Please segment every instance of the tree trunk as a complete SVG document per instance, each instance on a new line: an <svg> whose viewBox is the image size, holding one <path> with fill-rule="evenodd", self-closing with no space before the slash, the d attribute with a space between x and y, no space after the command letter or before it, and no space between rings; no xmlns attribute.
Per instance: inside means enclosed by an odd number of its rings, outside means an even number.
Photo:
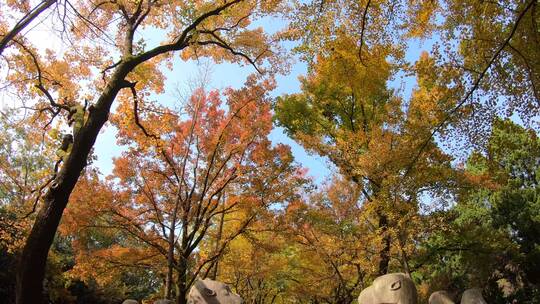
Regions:
<svg viewBox="0 0 540 304"><path fill-rule="evenodd" d="M219 250L219 247L221 242L223 231L224 220L225 212L225 205L224 207L225 202L225 198L224 197L221 203L222 205L222 210L223 212L221 213L220 220L217 237L216 238L215 249L215 254L217 254ZM216 260L213 267L212 272L209 279L216 280L218 274L219 258L216 258Z"/></svg>
<svg viewBox="0 0 540 304"><path fill-rule="evenodd" d="M103 125L107 121L111 106L118 93L125 85L124 77L133 69L134 64L127 63L119 65L93 108L89 112L88 118L84 125L75 137L71 152L65 161L44 197L43 206L38 213L22 252L17 271L16 298L16 304L37 304L43 301L43 281L48 253L64 210L68 202L71 193L87 162L87 158Z"/></svg>
<svg viewBox="0 0 540 304"><path fill-rule="evenodd" d="M388 219L386 215L382 211L378 211L377 214L379 218L379 228L381 228L381 232L383 236L382 243L382 248L379 254L379 258L380 258L379 262L378 273L380 275L384 275L388 273L390 258L391 239L388 233Z"/></svg>
<svg viewBox="0 0 540 304"><path fill-rule="evenodd" d="M188 291L188 285L187 287L188 277L187 275L188 271L188 265L187 260L189 256L184 255L180 257L178 270L177 289L177 296L176 303L179 304L185 304L187 303L187 299L186 299Z"/></svg>
<svg viewBox="0 0 540 304"><path fill-rule="evenodd" d="M174 260L174 245L175 241L174 224L173 225L172 223L171 228L169 235L168 243L169 246L167 260L168 258L168 268L165 287L165 298L167 299L171 299L172 293L173 276Z"/></svg>

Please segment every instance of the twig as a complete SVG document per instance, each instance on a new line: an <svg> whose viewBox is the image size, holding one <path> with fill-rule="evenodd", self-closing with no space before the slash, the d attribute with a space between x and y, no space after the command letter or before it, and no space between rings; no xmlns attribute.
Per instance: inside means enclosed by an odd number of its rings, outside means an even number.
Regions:
<svg viewBox="0 0 540 304"><path fill-rule="evenodd" d="M371 0L368 0L368 1L364 10L362 18L361 29L360 43L358 55L362 65L366 66L366 65L363 60L362 53L362 49L364 42L364 37L366 25L367 16L368 10L370 6Z"/></svg>

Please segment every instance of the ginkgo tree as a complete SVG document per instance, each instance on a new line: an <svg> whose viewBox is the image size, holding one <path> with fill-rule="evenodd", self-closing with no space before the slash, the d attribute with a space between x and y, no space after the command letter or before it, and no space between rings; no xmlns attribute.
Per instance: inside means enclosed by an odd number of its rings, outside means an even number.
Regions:
<svg viewBox="0 0 540 304"><path fill-rule="evenodd" d="M444 117L439 120L438 132L443 131L445 126L457 122L453 119L460 116L457 110L465 106L474 106L474 115L468 115L467 123L473 122L478 134L485 134L494 115L511 116L512 112L528 123L538 114L539 84L538 19L539 15L538 2L533 0L504 1L418 0L403 0L385 1L373 0L347 1L298 1L290 14L292 35L301 42L295 50L312 65L318 54L327 54L332 51L327 44L337 36L344 33L355 39L355 51L365 67L376 67L378 62L370 62L370 51L383 47L388 53L388 58L396 69L391 73L408 72L411 62L404 56L408 50L418 47L418 40L435 44L430 51L435 58L438 66L452 70L451 74L434 74L433 77L461 90L459 95L455 96L455 110L449 109Z"/></svg>
<svg viewBox="0 0 540 304"><path fill-rule="evenodd" d="M418 149L448 105L441 104L434 98L424 98L426 94L441 95L453 93L445 87L423 81L430 60L426 54L416 67L421 86L413 94L408 106L404 107L404 100L387 87L386 83L392 70L392 65L387 61L388 49L378 48L364 54L374 65L365 67L358 56L355 39L343 34L328 44L327 48L333 50L326 54L320 54L313 66L313 71L302 80L303 86L301 93L283 96L275 104L277 123L284 127L287 133L309 151L326 157L337 166L341 173L359 186L365 214L371 214L377 228L373 233L378 236L378 274L386 274L389 270L392 246L401 251L415 234L411 221L404 220L417 214L422 193L431 193L443 192L452 182L451 157L444 154L431 139L424 148L427 153L417 154ZM405 272L407 258L404 251L397 255Z"/></svg>
<svg viewBox="0 0 540 304"><path fill-rule="evenodd" d="M419 200L426 191L435 190L439 195L454 184L450 168L450 158L438 149L434 139L443 138L450 142L459 131L468 135L466 143L483 144L494 115L517 115L528 123L538 113L537 62L538 48L530 49L530 45L537 45L536 21L538 17L537 1L474 2L470 1L365 1L325 1L299 2L290 16L296 29L292 34L301 41L296 50L309 64L308 75L302 79L302 93L285 96L276 103L277 120L291 136L311 152L328 157L344 174L362 186L363 195L379 220L379 234L382 238L379 273L385 273L388 268L392 229L386 225L391 221L402 222L399 218L407 218L402 210L392 216L383 214L406 205L413 214ZM389 83L403 73L417 75L417 86L410 97L388 88ZM405 52L414 40L432 38L434 45L430 54L423 53L416 63L406 61Z"/></svg>
<svg viewBox="0 0 540 304"><path fill-rule="evenodd" d="M269 43L273 39L260 28L250 27L251 21L263 15L278 12L282 7L281 1L245 1L241 0L196 2L188 1L117 1L97 3L82 1L58 1L54 7L54 14L39 14L46 17L44 23L56 24L65 47L60 50L48 49L44 51L28 37L15 35L8 41L6 49L2 52L3 87L23 101L36 101L30 106L36 110L36 123L42 127L49 127L51 120L69 122L73 128L73 141L59 171L43 196L43 202L22 252L17 281L17 303L37 303L41 297L42 286L47 254L70 195L86 163L100 130L108 119L112 106L118 95L132 91L162 92L164 79L161 64L171 61L173 52L181 53L185 59L199 56L209 56L219 61L224 60L249 63L262 72L261 64L265 60L275 58L279 51ZM11 15L2 13L0 22L3 35L11 28L9 24L14 22ZM26 2L8 2L7 13L13 5L23 12L30 10ZM156 45L147 45L148 36L156 33L164 39ZM275 68L281 65L275 60Z"/></svg>

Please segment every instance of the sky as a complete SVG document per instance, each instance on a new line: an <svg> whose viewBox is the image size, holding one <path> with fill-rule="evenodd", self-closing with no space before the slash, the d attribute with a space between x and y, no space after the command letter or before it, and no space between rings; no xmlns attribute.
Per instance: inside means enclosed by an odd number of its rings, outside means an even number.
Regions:
<svg viewBox="0 0 540 304"><path fill-rule="evenodd" d="M312 177L316 184L320 184L330 178L336 168L325 158L308 154L303 148L286 135L281 127L275 127L269 136L273 144L283 143L290 146L295 160L308 169L308 176ZM227 87L240 88L249 75L257 71L250 65L241 66L237 64L224 63L222 64L211 64L208 89L222 89ZM173 92L176 88L185 89L191 79L195 78L206 65L204 61L183 61L178 58L174 63L172 71L167 74L166 88L173 89L158 98L167 103L177 98ZM120 156L122 149L116 146L115 131L109 126L97 139L95 151L98 157L97 166L104 175L110 174L112 170L112 158ZM290 73L286 75L281 75L276 78L277 88L271 92L271 96L275 97L285 94L291 94L300 92L300 82L298 77L307 73L307 67L305 63L296 60L291 69ZM433 42L429 40L425 41L416 40L411 42L406 53L406 60L410 62L417 61L422 51L431 49ZM389 86L400 89L404 97L408 98L416 84L414 77L399 77L389 82Z"/></svg>
<svg viewBox="0 0 540 304"><path fill-rule="evenodd" d="M271 133L270 138L273 144L283 143L290 146L296 161L309 170L308 175L314 178L316 183L321 183L331 176L333 166L325 159L315 155L310 155L299 145L285 135L282 128L276 126ZM229 87L238 88L242 86L249 75L256 72L254 68L248 65L242 66L236 64L225 63L211 65L208 89L221 89ZM172 89L157 99L168 103L178 98L174 92L178 87L181 91L187 89L189 82L199 74L201 69L205 68L205 62L187 61L176 59L172 71L167 74L166 88ZM107 126L97 139L95 147L95 152L98 158L95 164L103 175L111 174L112 169L112 158L120 156L122 151L121 147L117 147L114 128ZM306 64L297 61L292 67L289 75L280 75L276 77L277 88L269 94L273 97L300 92L300 83L298 76L305 74L307 70Z"/></svg>
<svg viewBox="0 0 540 304"><path fill-rule="evenodd" d="M283 129L276 127L270 134L271 141L275 144L282 143L290 146L296 161L308 169L308 176L312 177L317 185L329 179L336 169L327 159L314 155L310 155L300 146L284 134ZM167 72L166 93L157 97L158 101L170 104L179 98L174 93L178 87L181 91L186 91L190 80L196 78L207 61L182 61L177 55L172 70ZM252 66L226 63L218 64L210 63L210 77L206 89L221 89L229 87L238 88L242 86L248 75L256 72ZM104 176L111 174L113 167L113 158L121 155L123 148L117 145L114 128L107 123L98 137L95 146L95 153L98 159L94 164ZM307 73L307 65L299 60L295 60L288 74L276 76L277 88L271 93L272 97L300 92L300 82L298 77ZM65 47L58 37L54 36L50 30L50 25L37 23L27 35L39 45L61 51ZM398 89L404 98L408 99L416 83L414 77L397 77L389 82L390 87ZM406 55L406 61L413 63L418 59L422 50L431 50L433 40L421 41L417 40L410 43ZM266 32L272 33L282 28L287 24L282 20L271 18L267 18L256 22L252 26L262 26ZM160 41L159 33L150 32L143 33L148 45L156 44Z"/></svg>

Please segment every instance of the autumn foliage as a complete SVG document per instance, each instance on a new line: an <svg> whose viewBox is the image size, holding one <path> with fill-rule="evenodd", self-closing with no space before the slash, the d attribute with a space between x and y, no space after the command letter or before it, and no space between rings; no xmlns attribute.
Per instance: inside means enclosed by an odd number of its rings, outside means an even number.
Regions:
<svg viewBox="0 0 540 304"><path fill-rule="evenodd" d="M392 272L405 272L418 286L419 303L426 303L432 291L447 290L456 300L463 289L479 286L490 303L535 303L540 301L539 130L540 45L538 1L530 0L509 1L429 0L292 1L270 0L171 1L150 0L80 1L71 0L7 1L0 3L0 235L0 302L24 304L49 303L118 303L130 297L146 303L165 298L183 304L196 278L212 278L226 282L249 303L355 303L359 293L378 276ZM218 88L208 79L172 85L179 73L190 74L180 63L195 64L207 62L207 71L225 67L231 79L218 79L226 85ZM101 167L104 150L119 150L111 168ZM242 85L228 85L236 79L231 64L247 72ZM316 169L313 157L323 161L330 173L323 177ZM115 144L107 147L98 139L115 134ZM298 78L299 88L288 89Z"/></svg>

